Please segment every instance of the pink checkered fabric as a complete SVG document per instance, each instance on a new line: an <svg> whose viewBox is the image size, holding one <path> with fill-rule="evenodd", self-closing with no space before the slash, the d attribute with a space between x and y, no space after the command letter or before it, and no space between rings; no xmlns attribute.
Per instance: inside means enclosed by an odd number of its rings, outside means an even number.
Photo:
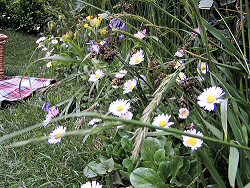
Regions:
<svg viewBox="0 0 250 188"><path fill-rule="evenodd" d="M47 86L51 84L53 80L49 79L41 78L27 77L23 77L23 80L21 76L16 76L18 77L13 77L0 81L0 102L5 101L14 101L21 100L27 97L31 96L31 94L35 91L39 89Z"/></svg>

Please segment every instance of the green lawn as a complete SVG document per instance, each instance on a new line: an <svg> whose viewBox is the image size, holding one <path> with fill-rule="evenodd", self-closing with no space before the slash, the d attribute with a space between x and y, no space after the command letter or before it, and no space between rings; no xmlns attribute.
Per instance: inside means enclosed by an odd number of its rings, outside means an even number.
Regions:
<svg viewBox="0 0 250 188"><path fill-rule="evenodd" d="M70 139L64 138L60 144L53 145L49 145L46 140L38 143L34 143L17 148L5 148L0 143L0 187L75 187L79 187L81 182L84 182L83 169L86 162L92 160L98 149L92 147L95 139L89 139L88 143L82 143L82 138L79 137L71 138ZM42 96L35 96L22 102L8 105L6 108L0 110L0 136L20 130L44 121L45 113L41 108L45 100L50 100L51 104L55 105L71 97L74 93L76 85L69 84L62 87L57 87L51 90ZM35 42L36 37L13 31L14 30L6 30L5 32L9 38L6 48L5 71L5 75L22 75L29 64L29 60L36 46ZM56 126L61 125L66 126L68 130L75 129L76 119L54 123L45 128L39 128L23 134L10 140L10 142L26 140L49 134ZM45 69L45 63L42 62L37 64L29 71L31 76L45 76L49 77L49 71ZM8 146L8 143L3 144Z"/></svg>

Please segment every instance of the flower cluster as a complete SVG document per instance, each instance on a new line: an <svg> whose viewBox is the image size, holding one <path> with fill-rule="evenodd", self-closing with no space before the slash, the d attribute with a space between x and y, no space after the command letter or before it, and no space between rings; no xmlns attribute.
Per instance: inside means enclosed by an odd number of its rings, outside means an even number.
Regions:
<svg viewBox="0 0 250 188"><path fill-rule="evenodd" d="M53 118L59 115L59 108L56 106L50 107L50 105L49 101L46 101L43 106L42 109L46 111L47 112L46 117L43 124L44 126L44 127L48 125L52 119Z"/></svg>
<svg viewBox="0 0 250 188"><path fill-rule="evenodd" d="M95 181L91 181L93 182L86 182L86 183L81 185L81 188L102 188L102 184L101 186L98 182Z"/></svg>

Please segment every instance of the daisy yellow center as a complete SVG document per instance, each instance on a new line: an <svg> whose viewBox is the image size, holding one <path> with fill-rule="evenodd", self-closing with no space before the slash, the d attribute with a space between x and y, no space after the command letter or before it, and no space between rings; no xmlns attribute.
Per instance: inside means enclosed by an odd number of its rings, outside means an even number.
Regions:
<svg viewBox="0 0 250 188"><path fill-rule="evenodd" d="M139 57L135 59L135 63L137 64L141 62L141 57Z"/></svg>
<svg viewBox="0 0 250 188"><path fill-rule="evenodd" d="M159 123L160 128L161 127L165 127L167 123L167 121L165 120L161 120Z"/></svg>
<svg viewBox="0 0 250 188"><path fill-rule="evenodd" d="M207 98L207 102L210 103L214 103L216 99L214 95L208 95Z"/></svg>
<svg viewBox="0 0 250 188"><path fill-rule="evenodd" d="M136 85L132 84L129 86L129 90L133 90L133 89L135 86Z"/></svg>
<svg viewBox="0 0 250 188"><path fill-rule="evenodd" d="M95 76L96 79L99 79L101 75L100 73L96 73Z"/></svg>
<svg viewBox="0 0 250 188"><path fill-rule="evenodd" d="M121 105L117 106L117 111L119 111L119 112L123 110L125 108Z"/></svg>
<svg viewBox="0 0 250 188"><path fill-rule="evenodd" d="M206 70L206 66L204 64L202 67L201 65L201 70Z"/></svg>
<svg viewBox="0 0 250 188"><path fill-rule="evenodd" d="M57 133L55 136L56 139L58 139L62 137L62 134L61 133Z"/></svg>
<svg viewBox="0 0 250 188"><path fill-rule="evenodd" d="M195 138L189 138L187 142L189 146L193 146L196 145L197 141L197 139Z"/></svg>
<svg viewBox="0 0 250 188"><path fill-rule="evenodd" d="M187 112L185 110L182 115L185 117L187 116Z"/></svg>

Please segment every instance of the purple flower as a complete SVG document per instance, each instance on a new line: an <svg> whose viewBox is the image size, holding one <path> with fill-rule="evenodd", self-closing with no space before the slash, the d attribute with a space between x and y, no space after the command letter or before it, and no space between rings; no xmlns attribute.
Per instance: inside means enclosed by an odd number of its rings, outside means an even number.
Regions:
<svg viewBox="0 0 250 188"><path fill-rule="evenodd" d="M47 112L51 111L50 110L50 103L51 102L47 101L43 104L42 109L45 110Z"/></svg>
<svg viewBox="0 0 250 188"><path fill-rule="evenodd" d="M120 30L125 31L126 29L126 23L123 23L120 28Z"/></svg>
<svg viewBox="0 0 250 188"><path fill-rule="evenodd" d="M125 36L123 34L119 36L120 41L121 40L124 40Z"/></svg>
<svg viewBox="0 0 250 188"><path fill-rule="evenodd" d="M122 23L120 19L114 18L110 21L109 27L110 25L111 29L112 27L115 28L119 28Z"/></svg>
<svg viewBox="0 0 250 188"><path fill-rule="evenodd" d="M87 49L90 51L94 51L97 55L99 53L99 49L100 49L99 45L97 44L92 40L89 42L85 44L90 45L90 48Z"/></svg>

